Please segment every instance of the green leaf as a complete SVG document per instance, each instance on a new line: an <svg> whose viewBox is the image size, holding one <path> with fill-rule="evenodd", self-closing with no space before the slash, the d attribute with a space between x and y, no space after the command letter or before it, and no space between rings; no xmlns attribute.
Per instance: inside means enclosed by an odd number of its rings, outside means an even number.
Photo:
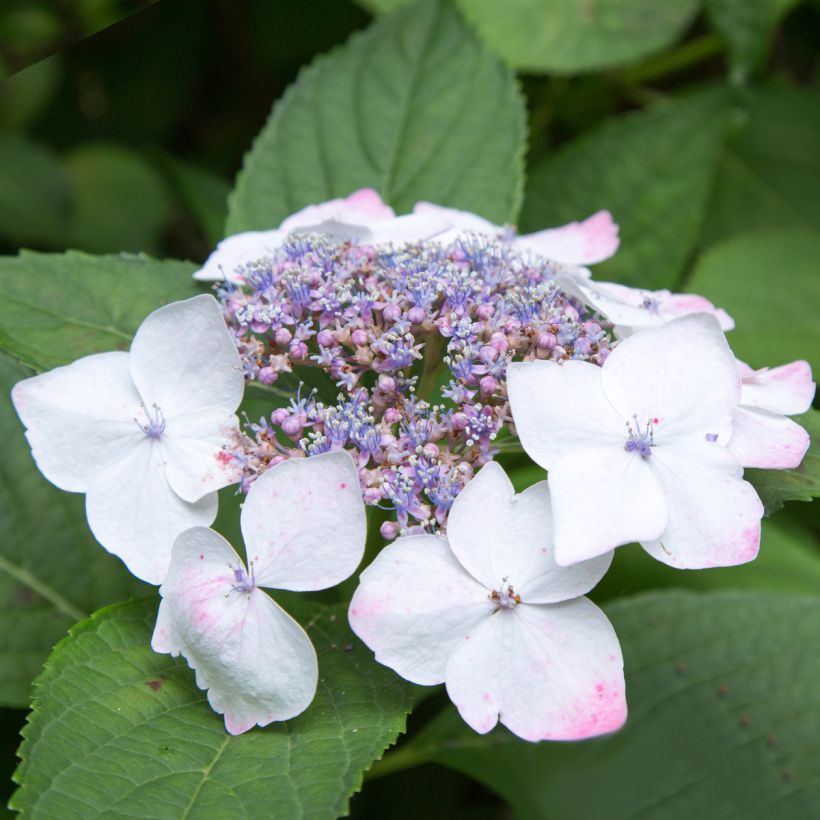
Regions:
<svg viewBox="0 0 820 820"><path fill-rule="evenodd" d="M707 297L734 317L737 326L727 337L736 356L754 367L782 365L796 359L807 359L816 373L820 367L820 318L817 313L820 302L820 277L817 272L820 255L820 233L801 230L773 230L732 238L712 248L699 259L686 289Z"/></svg>
<svg viewBox="0 0 820 820"><path fill-rule="evenodd" d="M0 237L12 245L33 244L55 244L55 240L63 235L71 203L71 185L58 159L49 151L16 134L5 132L0 132L0 233Z"/></svg>
<svg viewBox="0 0 820 820"><path fill-rule="evenodd" d="M820 411L812 409L804 415L795 417L794 421L802 425L811 435L811 445L800 466L794 470L769 470L751 469L745 471L744 477L753 484L761 499L768 514L780 509L786 501L794 500L809 501L820 496Z"/></svg>
<svg viewBox="0 0 820 820"><path fill-rule="evenodd" d="M634 820L639 817L765 820L772 817L814 817L820 780L820 746L816 743L820 721L820 599L747 592L700 593L667 591L626 598L606 608L624 648L630 717L624 729L608 738L578 743L526 744L500 729L482 737L467 729L450 708L391 761L388 756L381 767L387 773L399 763L434 761L457 769L485 783L507 799L521 818L572 818L576 820Z"/></svg>
<svg viewBox="0 0 820 820"><path fill-rule="evenodd" d="M0 348L35 370L46 370L88 354L116 349L127 349L134 332L148 313L168 302L189 297L201 292L191 277L197 266L185 262L153 260L145 256L95 256L74 252L63 254L40 254L23 251L18 257L0 257Z"/></svg>
<svg viewBox="0 0 820 820"><path fill-rule="evenodd" d="M816 229L820 222L820 127L820 86L799 89L773 85L755 93L750 99L748 110L739 114L738 130L731 139L722 159L702 232L703 243L709 245L736 234L768 229L802 227Z"/></svg>
<svg viewBox="0 0 820 820"><path fill-rule="evenodd" d="M754 70L760 67L768 54L775 28L784 14L800 0L706 0L706 10L714 28L727 44L733 76L737 81L744 82Z"/></svg>
<svg viewBox="0 0 820 820"><path fill-rule="evenodd" d="M399 212L409 211L421 199L472 211L500 223L515 220L520 202L523 175L524 115L522 99L512 72L473 38L450 5L441 0L426 0L377 22L304 70L279 102L246 159L229 203L227 233L272 227L299 208L373 186Z"/></svg>
<svg viewBox="0 0 820 820"><path fill-rule="evenodd" d="M307 712L293 720L233 737L226 733L221 717L212 712L183 660L153 653L149 646L157 605L152 601L109 608L77 626L55 650L35 686L35 696L16 777L22 785L11 804L28 816L65 819L123 815L176 819L181 817L222 818L228 817L331 818L344 814L351 794L361 786L362 773L403 730L410 705L409 687L389 670L376 664L367 649L350 634L344 608L305 605L296 613L310 635L319 656L320 680L316 698Z"/></svg>
<svg viewBox="0 0 820 820"><path fill-rule="evenodd" d="M691 23L699 8L698 0L677 0L673 3L654 0L598 0L594 3L575 0L510 0L500 3L495 0L457 0L460 10L485 41L514 67L527 71L557 73L576 73L611 67L635 61L660 50L676 41Z"/></svg>
<svg viewBox="0 0 820 820"><path fill-rule="evenodd" d="M96 544L87 527L82 496L61 492L48 483L36 470L20 423L9 401L4 398L0 405L0 437L4 442L4 451L0 466L0 705L24 706L28 704L31 682L40 670L53 644L62 637L73 623L103 605L146 593L149 588L131 576L121 563ZM0 353L0 393L7 397L14 382L32 375L29 371Z"/></svg>
<svg viewBox="0 0 820 820"><path fill-rule="evenodd" d="M155 169L136 152L114 144L97 144L80 147L65 157L64 166L73 187L73 205L67 227L65 245L96 253L128 251L154 253L159 250L162 231L167 225L171 212L171 197L163 179Z"/></svg>
<svg viewBox="0 0 820 820"><path fill-rule="evenodd" d="M407 6L413 0L356 0L357 4L376 14L383 14L392 12L403 6Z"/></svg>
<svg viewBox="0 0 820 820"><path fill-rule="evenodd" d="M535 166L528 181L521 228L528 232L580 219L599 209L609 209L621 228L621 248L613 259L595 267L595 279L618 281L647 288L674 287L696 242L720 153L727 121L724 95L708 93L662 105L650 110L613 117L597 130L585 135Z"/></svg>

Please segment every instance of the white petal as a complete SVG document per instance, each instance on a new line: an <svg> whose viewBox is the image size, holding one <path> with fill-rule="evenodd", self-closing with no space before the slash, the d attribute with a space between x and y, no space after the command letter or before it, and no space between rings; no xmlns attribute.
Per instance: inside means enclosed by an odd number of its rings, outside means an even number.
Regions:
<svg viewBox="0 0 820 820"><path fill-rule="evenodd" d="M146 407L158 406L167 420L209 410L227 415L233 413L241 401L244 389L244 377L239 356L225 324L219 305L212 296L203 294L187 300L172 303L155 311L144 320L132 341L130 364L132 376Z"/></svg>
<svg viewBox="0 0 820 820"><path fill-rule="evenodd" d="M168 480L175 492L186 501L195 501L203 495L237 482L242 477L241 463L230 455L230 450L235 447L238 440L238 421L237 416L206 412L169 420L162 437L163 452Z"/></svg>
<svg viewBox="0 0 820 820"><path fill-rule="evenodd" d="M109 352L82 358L69 365L17 382L12 391L12 400L19 416L27 429L26 435L39 468L48 480L63 490L84 492L100 468L116 457L122 448L146 437L134 420L140 409L140 398L132 381L128 364L129 354L122 352Z"/></svg>
<svg viewBox="0 0 820 820"><path fill-rule="evenodd" d="M584 597L564 603L542 606L519 605L512 610L500 610L490 618L483 620L453 654L446 668L447 692L465 721L476 731L484 734L499 721L524 740L577 740L614 731L623 725L627 713L625 697L622 654L615 632L603 612Z"/></svg>
<svg viewBox="0 0 820 820"><path fill-rule="evenodd" d="M351 629L374 651L379 662L393 669L404 678L418 684L429 685L443 682L448 656L469 631L495 610L488 591L465 571L453 554L445 538L431 535L414 535L400 538L382 550L370 566L364 570L348 611Z"/></svg>
<svg viewBox="0 0 820 820"><path fill-rule="evenodd" d="M316 654L305 631L258 587L246 592L237 588L233 568L243 567L239 556L221 536L206 528L195 528L182 533L174 545L172 562L160 592L162 600L152 643L155 651L184 656L196 673L197 687L208 690L208 700L215 711L225 715L225 726L231 734L239 734L255 726L292 718L307 709L315 694L318 677Z"/></svg>
<svg viewBox="0 0 820 820"><path fill-rule="evenodd" d="M734 457L717 443L702 443L696 447L672 446L655 448L651 457L653 471L663 486L669 508L669 524L657 540L641 541L644 548L658 560L677 568L690 569L741 564L753 560L758 553L763 507L752 485L741 479L742 471Z"/></svg>
<svg viewBox="0 0 820 820"><path fill-rule="evenodd" d="M794 469L799 466L810 444L810 436L801 426L785 416L758 409L748 408L741 406L734 412L732 437L729 442L728 448L742 466L767 469Z"/></svg>
<svg viewBox="0 0 820 820"><path fill-rule="evenodd" d="M194 274L194 278L200 281L225 281L240 285L245 279L237 269L257 260L271 256L281 244L286 234L278 229L268 231L252 231L233 235L222 240L208 258L201 269Z"/></svg>
<svg viewBox="0 0 820 820"><path fill-rule="evenodd" d="M647 329L624 340L610 354L602 369L602 390L626 422L636 416L640 426L654 419L655 441L683 435L699 442L708 434L717 434L722 441L728 441L731 431L731 415L739 400L740 383L734 360L718 321L708 314L695 314L676 319L660 327Z"/></svg>
<svg viewBox="0 0 820 820"><path fill-rule="evenodd" d="M366 538L366 516L361 495L357 470L348 452L338 451L302 459L289 459L270 469L253 483L243 506L241 526L249 560L252 564L257 581L261 586L302 591L323 589L336 585L353 573L363 557Z"/></svg>
<svg viewBox="0 0 820 820"><path fill-rule="evenodd" d="M627 452L622 445L578 449L559 458L550 469L549 478L554 524L555 554L557 563L564 566L608 553L613 548L630 542L657 538L665 529L668 519L668 508L661 486L648 465L637 452Z"/></svg>
<svg viewBox="0 0 820 820"><path fill-rule="evenodd" d="M562 364L546 361L516 362L509 365L507 375L511 410L518 435L527 454L539 465L548 469L552 461L563 453L578 447L621 442L625 437L624 420L607 400L601 388L602 369L588 362L568 361Z"/></svg>
<svg viewBox="0 0 820 820"><path fill-rule="evenodd" d="M600 262L613 256L619 246L618 227L608 211L599 211L581 222L574 222L558 228L544 230L519 237L513 243L514 249L526 249L562 263L586 265Z"/></svg>
<svg viewBox="0 0 820 820"><path fill-rule="evenodd" d="M401 216L387 222L372 223L370 227L373 234L375 244L418 242L435 237L439 242L441 236L449 229L449 222L435 215L415 213Z"/></svg>
<svg viewBox="0 0 820 820"><path fill-rule="evenodd" d="M345 198L338 198L315 205L307 206L284 220L279 229L285 233L297 231L304 232L313 232L321 223L332 222L369 228L373 222L393 219L396 213L382 201L378 193L372 189L362 189Z"/></svg>
<svg viewBox="0 0 820 820"><path fill-rule="evenodd" d="M448 244L467 232L497 240L503 233L503 228L476 214L421 201L414 206L414 213L436 217L447 223L449 228L436 236L437 243Z"/></svg>
<svg viewBox="0 0 820 820"><path fill-rule="evenodd" d="M743 380L740 404L747 407L754 407L786 415L794 415L804 413L811 407L815 392L815 385L812 379L811 366L805 361L799 360L786 365L771 369L765 369L743 375Z"/></svg>
<svg viewBox="0 0 820 820"><path fill-rule="evenodd" d="M166 477L161 444L144 436L122 447L117 459L97 471L87 490L86 511L90 528L99 542L110 552L120 557L134 575L152 584L160 584L165 576L170 559L173 542L182 531L195 526L206 526L213 522L217 511L217 494L206 495L194 504L181 499L169 485Z"/></svg>
<svg viewBox="0 0 820 820"><path fill-rule="evenodd" d="M539 482L517 496L503 469L494 461L483 467L458 495L448 517L448 540L454 553L462 565L488 589L499 591L509 586L527 603L550 603L571 599L588 592L603 577L611 562L611 554L567 568L555 564L549 490L546 482Z"/></svg>
<svg viewBox="0 0 820 820"><path fill-rule="evenodd" d="M557 278L557 284L565 290L581 299L584 303L593 308L616 325L632 328L653 327L664 323L664 319L659 312L651 310L643 306L645 297L650 296L649 292L626 287L615 283L581 280L577 277L565 273Z"/></svg>

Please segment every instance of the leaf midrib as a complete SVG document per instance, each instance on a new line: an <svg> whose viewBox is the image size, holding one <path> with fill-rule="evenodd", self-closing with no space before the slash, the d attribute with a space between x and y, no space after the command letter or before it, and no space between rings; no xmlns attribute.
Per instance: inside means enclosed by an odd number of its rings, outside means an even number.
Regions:
<svg viewBox="0 0 820 820"><path fill-rule="evenodd" d="M28 587L51 603L56 609L76 622L87 618L88 614L73 604L48 584L38 578L22 566L19 566L0 555L0 569L14 579Z"/></svg>

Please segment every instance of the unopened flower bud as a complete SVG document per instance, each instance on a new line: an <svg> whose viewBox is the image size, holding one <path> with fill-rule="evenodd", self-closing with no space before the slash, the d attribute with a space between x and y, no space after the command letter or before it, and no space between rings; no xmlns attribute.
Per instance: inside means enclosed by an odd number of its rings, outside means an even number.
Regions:
<svg viewBox="0 0 820 820"><path fill-rule="evenodd" d="M477 308L476 313L477 317L482 321L486 320L490 318L494 315L495 311L495 307L490 304L482 304Z"/></svg>
<svg viewBox="0 0 820 820"><path fill-rule="evenodd" d="M424 309L418 306L415 306L409 310L407 315L410 322L415 325L421 324L424 320L426 315Z"/></svg>
<svg viewBox="0 0 820 820"><path fill-rule="evenodd" d="M267 385L273 384L278 378L278 372L270 366L261 368L258 374L258 379L260 383Z"/></svg>
<svg viewBox="0 0 820 820"><path fill-rule="evenodd" d="M359 347L366 345L368 341L368 334L364 329L358 328L352 332L351 337L351 341L354 346Z"/></svg>
<svg viewBox="0 0 820 820"><path fill-rule="evenodd" d="M400 527L395 521L384 521L380 528L380 533L385 540L392 540L398 535Z"/></svg>
<svg viewBox="0 0 820 820"><path fill-rule="evenodd" d="M388 393L394 392L396 388L396 384L395 380L392 376L385 374L381 374L378 379L378 385L381 390Z"/></svg>
<svg viewBox="0 0 820 820"><path fill-rule="evenodd" d="M289 355L296 360L301 360L307 357L308 353L307 345L303 341L298 341L290 345L289 350Z"/></svg>
<svg viewBox="0 0 820 820"><path fill-rule="evenodd" d="M394 323L401 317L401 310L398 305L391 303L386 305L383 311L383 317L386 322Z"/></svg>
<svg viewBox="0 0 820 820"><path fill-rule="evenodd" d="M274 339L277 345L284 346L289 344L292 339L292 333L286 328L282 327L277 330L274 336Z"/></svg>
<svg viewBox="0 0 820 820"><path fill-rule="evenodd" d="M479 385L482 394L489 395L493 393L497 388L498 384L496 378L489 375L481 378Z"/></svg>
<svg viewBox="0 0 820 820"><path fill-rule="evenodd" d="M497 332L492 335L489 343L500 353L505 353L508 348L508 342L506 337L503 333Z"/></svg>
<svg viewBox="0 0 820 820"><path fill-rule="evenodd" d="M335 345L336 341L335 337L331 331L324 329L317 334L317 343L322 347L330 347Z"/></svg>
<svg viewBox="0 0 820 820"><path fill-rule="evenodd" d="M537 338L537 347L541 350L550 350L554 349L557 343L556 336L550 332L541 332Z"/></svg>
<svg viewBox="0 0 820 820"><path fill-rule="evenodd" d="M277 408L271 415L271 420L273 424L277 426L281 426L285 420L290 416L289 411L285 408Z"/></svg>
<svg viewBox="0 0 820 820"><path fill-rule="evenodd" d="M302 429L302 422L295 416L290 416L281 423L282 431L291 438L296 439L301 435Z"/></svg>

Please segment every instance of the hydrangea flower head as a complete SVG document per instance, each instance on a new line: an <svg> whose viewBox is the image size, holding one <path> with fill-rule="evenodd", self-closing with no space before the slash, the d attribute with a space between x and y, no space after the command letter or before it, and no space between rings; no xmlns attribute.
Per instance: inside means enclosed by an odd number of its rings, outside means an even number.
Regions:
<svg viewBox="0 0 820 820"><path fill-rule="evenodd" d="M364 552L366 525L356 469L347 453L333 453L277 465L255 483L245 500L240 522L248 559L247 565L221 535L201 526L183 532L175 541L169 571L160 589L162 599L151 646L158 652L184 656L196 673L198 687L208 690L208 700L215 711L225 715L225 726L231 734L239 734L255 726L289 719L307 709L315 694L318 677L317 655L306 633L261 587L303 591L324 589L339 583L353 573Z"/></svg>
<svg viewBox="0 0 820 820"><path fill-rule="evenodd" d="M107 550L120 557L137 577L157 585L164 579L175 537L188 527L211 524L217 512L217 489L239 480L238 465L225 449L235 445L239 426L235 413L244 392L244 380L239 357L214 297L203 295L162 307L146 318L136 333L129 352L98 353L15 384L11 395L38 466L47 479L65 491L85 493L88 522L96 538Z"/></svg>
<svg viewBox="0 0 820 820"><path fill-rule="evenodd" d="M611 563L611 553L565 568L554 562L548 482L540 482L518 496L500 465L486 464L456 498L450 514L447 536L417 535L403 537L386 547L361 575L360 584L350 604L349 619L354 632L376 653L376 659L409 680L425 686L445 682L448 694L465 721L477 732L488 733L499 721L524 740L576 740L616 730L626 718L622 656L617 638L606 616L583 595L599 581Z"/></svg>
<svg viewBox="0 0 820 820"><path fill-rule="evenodd" d="M679 318L657 328L646 329L620 342L600 369L577 361L516 363L509 367L508 384L512 415L523 446L533 460L549 471L558 564L568 565L606 552L614 547L637 540L658 560L681 569L731 565L752 560L758 553L763 508L752 486L742 479L742 468L728 446L732 436L732 422L740 397L740 383L734 359L716 317L701 313Z"/></svg>

